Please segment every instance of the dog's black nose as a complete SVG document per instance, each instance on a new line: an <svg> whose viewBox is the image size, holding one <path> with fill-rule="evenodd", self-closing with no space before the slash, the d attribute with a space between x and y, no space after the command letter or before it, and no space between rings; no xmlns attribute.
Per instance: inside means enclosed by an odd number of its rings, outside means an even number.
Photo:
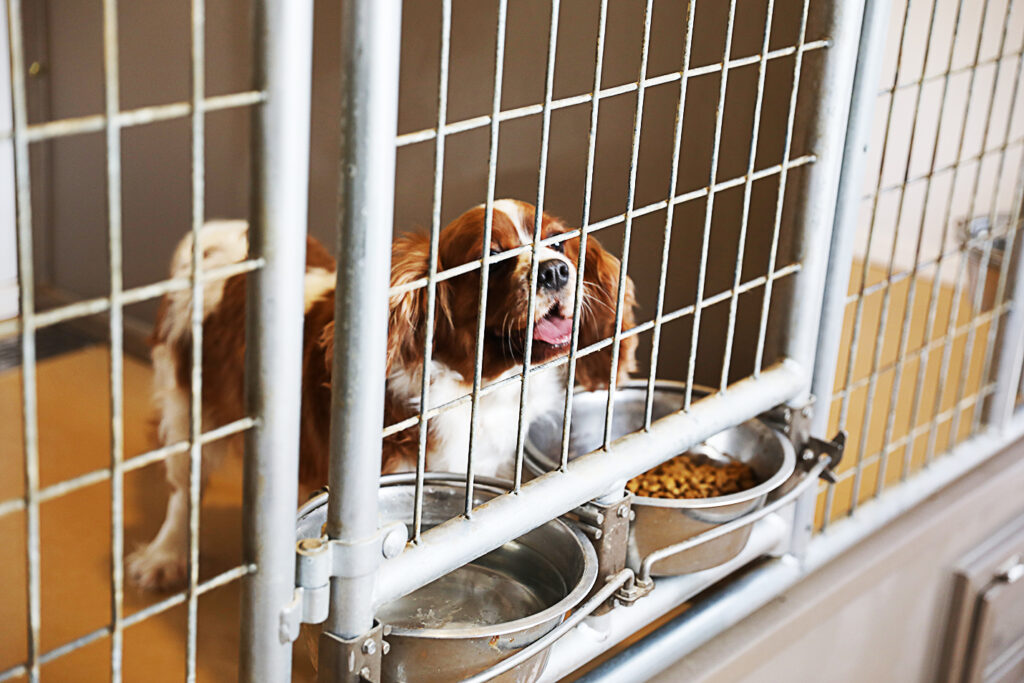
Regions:
<svg viewBox="0 0 1024 683"><path fill-rule="evenodd" d="M558 290L565 286L569 279L569 267L565 262L559 259L550 259L539 264L538 273L538 284L539 288L549 290Z"/></svg>

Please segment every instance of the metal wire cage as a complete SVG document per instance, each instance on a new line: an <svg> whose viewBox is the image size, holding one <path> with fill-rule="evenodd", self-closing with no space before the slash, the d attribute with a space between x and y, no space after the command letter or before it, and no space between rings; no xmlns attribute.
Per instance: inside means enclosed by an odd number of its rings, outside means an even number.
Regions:
<svg viewBox="0 0 1024 683"><path fill-rule="evenodd" d="M371 632L377 608L589 501L720 431L779 406L807 417L819 438L844 428L852 437L837 482L803 494L788 513L772 507L747 520L755 529L746 554L715 573L659 579L650 597L604 618L599 639L567 623L542 679L566 675L755 556L775 556L687 615L671 653L677 657L750 612L896 514L1021 436L1024 278L1019 276L1024 178L1024 138L1018 101L1024 63L1024 8L1017 0L767 1L757 3L659 2L405 3L395 0L354 0L342 4L341 123L333 390L328 534L334 564L319 672L324 681L345 677L336 649ZM119 89L118 2L103 2L103 113L34 123L28 117L22 2L7 0L13 121L0 135L13 146L21 313L0 323L0 336L20 338L24 488L0 504L0 517L18 518L26 536L26 657L0 676L38 680L44 664L109 637L111 679L122 678L124 630L177 605L187 605L185 677L197 679L198 597L237 578L244 582L240 675L245 680L289 680L293 633L283 625L303 602L294 575L305 233L309 182L313 3L255 1L254 88L212 97L206 91L205 4L192 0L189 99L176 103L123 110ZM192 235L205 222L205 125L209 113L240 107L254 110L250 255L244 262L205 273L196 249L190 277L125 288L122 240L122 134L128 128L181 118L190 125ZM539 246L597 239L620 259L613 333L588 345L580 343L584 248L577 266L575 323L567 355L531 364L532 328L527 332L524 364L491 382L482 370L490 266L526 253L530 258L529 310L536 306ZM31 145L90 133L104 134L109 294L43 310L34 301ZM46 487L40 484L35 342L41 329L99 313L107 317L111 430L110 465ZM101 481L110 483L110 623L50 650L41 646L40 505ZM192 291L191 421L188 441L125 457L124 308L184 288ZM124 474L185 451L190 459L188 587L129 616L124 611ZM248 272L247 417L204 433L202 419L203 285ZM244 562L203 582L198 575L202 446L240 432L246 437ZM471 274L479 274L473 372L460 396L431 399L438 284ZM417 414L384 424L388 298L412 290L425 291L427 320ZM483 244L489 244L496 200L516 196L538 207L531 237L516 248L443 269L436 257L444 225L474 203L484 205ZM422 497L431 418L468 410L464 511L444 525L426 529ZM377 498L382 440L408 430L418 444L411 542L395 557L381 558ZM472 506L482 401L499 390L519 394L511 492L479 508ZM528 393L541 372L560 376L563 432L558 468L528 482L524 472ZM607 350L609 391L601 448L569 462L568 451L577 363ZM620 341L636 338L647 407L642 429L617 439L611 436ZM389 288L392 234L418 223L429 231L429 272L410 284ZM607 662L592 678L654 671L667 655L640 645ZM683 410L655 420L651 410L655 380L667 378L687 383ZM627 276L636 281L640 304L635 326L624 325ZM563 216L570 231L542 240L542 209Z"/></svg>

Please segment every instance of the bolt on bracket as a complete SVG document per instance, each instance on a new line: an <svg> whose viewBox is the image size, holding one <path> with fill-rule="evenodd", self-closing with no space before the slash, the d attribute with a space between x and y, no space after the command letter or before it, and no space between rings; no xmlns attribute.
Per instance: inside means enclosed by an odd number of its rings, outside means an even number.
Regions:
<svg viewBox="0 0 1024 683"><path fill-rule="evenodd" d="M337 676L334 680L349 683L379 683L381 679L381 657L389 651L389 645L382 639L390 632L388 628L375 621L372 629L364 634L352 639L344 639L326 631L321 633L319 646L322 666L326 666L326 670L334 672Z"/></svg>

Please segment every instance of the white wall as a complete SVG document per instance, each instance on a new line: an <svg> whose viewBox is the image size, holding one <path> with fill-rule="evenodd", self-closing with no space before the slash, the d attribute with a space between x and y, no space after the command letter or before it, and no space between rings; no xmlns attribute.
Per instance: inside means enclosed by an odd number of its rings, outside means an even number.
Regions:
<svg viewBox="0 0 1024 683"><path fill-rule="evenodd" d="M960 245L959 223L982 214L1010 214L1024 156L1024 88L1014 83L1024 36L1024 8L1017 2L1006 22L1007 0L977 1L937 0L930 51L927 44L932 2L912 2L897 84L904 85L928 78L917 103L917 87L901 88L895 96L884 163L882 153L890 95L882 94L877 99L863 194L887 187L926 175L931 171L938 127L938 143L933 165L937 172L928 191L928 181L920 180L909 185L900 209L901 192L884 192L878 200L875 232L870 255L872 261L886 266L893 250L896 221L899 214L899 236L895 243L895 266L897 273L913 267L919 229L922 235L921 262L925 262ZM906 2L893 2L879 89L892 88ZM861 202L857 249L860 258L865 257L873 205L870 199ZM951 66L952 74L944 103L942 74L950 67L949 54L958 4L963 6ZM958 259L949 259L950 264L942 269L942 277L948 281L956 276ZM1001 63L991 63L997 59L1004 25L1008 26ZM965 110L968 122L962 150L957 156ZM979 64L972 88L969 70L977 54ZM1010 112L1015 84L1018 88L1016 109ZM965 160L956 171L949 168L959 159ZM991 151L978 162L975 158L984 150ZM1008 140L1005 156L997 150ZM986 140L985 121L992 111ZM982 27L983 7L989 7ZM915 104L919 113L915 129Z"/></svg>

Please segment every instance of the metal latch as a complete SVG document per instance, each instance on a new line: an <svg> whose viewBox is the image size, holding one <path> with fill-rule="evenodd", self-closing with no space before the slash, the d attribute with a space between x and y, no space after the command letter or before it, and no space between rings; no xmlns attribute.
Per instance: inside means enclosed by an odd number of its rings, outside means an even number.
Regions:
<svg viewBox="0 0 1024 683"><path fill-rule="evenodd" d="M846 431L841 430L829 441L810 435L810 426L815 400L813 396L801 406L782 405L764 413L760 417L764 420L784 433L790 440L799 455L799 462L806 468L815 467L821 454L829 455L831 463L819 474L820 478L831 483L837 482L834 472L841 462L847 439Z"/></svg>
<svg viewBox="0 0 1024 683"><path fill-rule="evenodd" d="M830 442L816 437L808 436L803 448L801 456L804 461L812 463L817 460L817 456L823 454L829 456L831 462L821 473L818 477L833 484L837 482L834 472L841 462L846 445L847 435L844 430L839 430Z"/></svg>

